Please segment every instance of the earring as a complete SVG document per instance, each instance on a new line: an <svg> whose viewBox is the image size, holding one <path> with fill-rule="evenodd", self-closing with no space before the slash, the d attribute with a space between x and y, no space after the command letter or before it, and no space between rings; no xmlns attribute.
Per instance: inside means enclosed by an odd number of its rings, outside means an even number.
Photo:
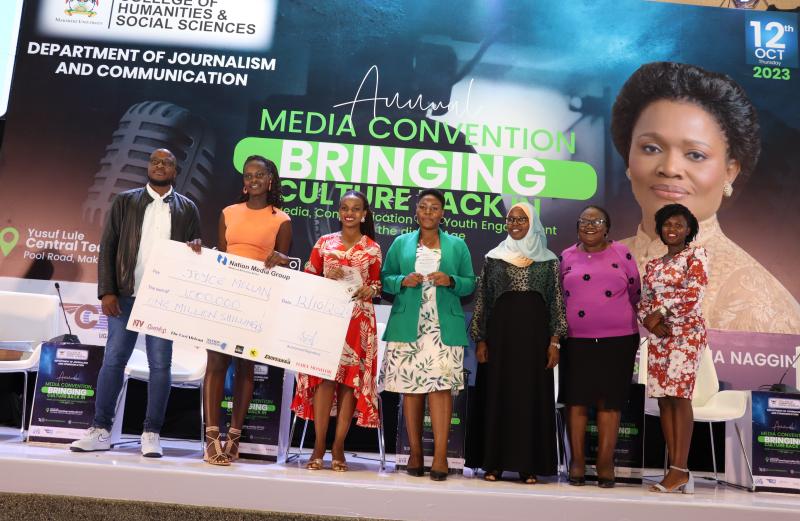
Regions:
<svg viewBox="0 0 800 521"><path fill-rule="evenodd" d="M631 180L631 173L629 168L627 168L625 172L627 179Z"/></svg>
<svg viewBox="0 0 800 521"><path fill-rule="evenodd" d="M726 181L723 186L723 195L726 197L730 198L732 195L734 190L732 185L731 183Z"/></svg>
<svg viewBox="0 0 800 521"><path fill-rule="evenodd" d="M247 189L245 186L242 191L243 194L247 194L248 192L247 193Z"/></svg>
<svg viewBox="0 0 800 521"><path fill-rule="evenodd" d="M361 223L364 223L365 222L365 218L363 216L360 220Z"/></svg>

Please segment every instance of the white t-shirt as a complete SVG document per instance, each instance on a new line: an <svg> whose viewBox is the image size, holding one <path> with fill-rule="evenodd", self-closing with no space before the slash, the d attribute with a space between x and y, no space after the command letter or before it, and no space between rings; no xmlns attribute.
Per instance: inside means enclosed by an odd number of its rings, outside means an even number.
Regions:
<svg viewBox="0 0 800 521"><path fill-rule="evenodd" d="M134 296L138 293L141 281L143 277L145 266L153 251L158 239L169 239L171 235L171 217L169 203L164 200L173 193L172 187L162 196L155 192L148 183L145 188L153 200L145 209L142 225L141 236L134 274Z"/></svg>

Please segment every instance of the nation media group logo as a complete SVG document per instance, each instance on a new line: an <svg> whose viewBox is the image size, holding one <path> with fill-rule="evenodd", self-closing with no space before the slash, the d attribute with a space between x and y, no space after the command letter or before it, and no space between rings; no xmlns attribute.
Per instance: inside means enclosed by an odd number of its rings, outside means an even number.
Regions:
<svg viewBox="0 0 800 521"><path fill-rule="evenodd" d="M217 258L217 262L222 265L225 266L228 264L228 257L222 254L218 254Z"/></svg>
<svg viewBox="0 0 800 521"><path fill-rule="evenodd" d="M100 0L65 0L66 7L64 13L70 16L76 15L81 16L93 17L98 14L96 10L100 4Z"/></svg>

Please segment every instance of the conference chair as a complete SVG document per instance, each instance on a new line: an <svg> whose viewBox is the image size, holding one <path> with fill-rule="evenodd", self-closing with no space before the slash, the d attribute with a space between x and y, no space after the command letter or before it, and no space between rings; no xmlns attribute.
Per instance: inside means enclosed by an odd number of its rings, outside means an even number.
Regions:
<svg viewBox="0 0 800 521"><path fill-rule="evenodd" d="M36 294L6 291L0 291L0 343L4 343L8 346L15 345L15 348L23 348L30 353L27 357L17 360L0 361L0 373L23 373L22 409L20 433L24 439L30 419L27 415L27 394L29 373L37 371L42 343L60 334L61 326L58 297L52 295Z"/></svg>
<svg viewBox="0 0 800 521"><path fill-rule="evenodd" d="M205 438L203 402L203 382L206 369L207 355L205 349L187 344L173 342L173 348L171 370L172 387L198 389L200 393L200 444L204 447ZM137 341L137 346L134 350L125 370L125 378L120 396L124 396L130 379L148 382L150 374L144 343L144 335L140 335ZM118 412L115 421L120 418L124 410L124 406L118 404Z"/></svg>
<svg viewBox="0 0 800 521"><path fill-rule="evenodd" d="M385 440L384 433L383 408L381 395L377 392L378 411L379 419L377 431L380 462L380 471L384 471L386 467ZM386 349L386 342L381 340L387 324L378 322L377 325L377 369L376 382L378 381L382 368L383 357ZM302 453L309 420L305 420L297 453L292 455L291 459L299 457ZM298 416L293 413L289 439L291 443L293 439Z"/></svg>
<svg viewBox="0 0 800 521"><path fill-rule="evenodd" d="M697 374L692 402L694 421L708 423L710 436L712 459L715 482L720 483L717 466L713 430L713 423L733 421L742 418L746 412L748 392L730 390L720 391L711 348L706 348L703 352ZM647 385L647 339L640 345L638 382ZM647 398L645 404L645 414L652 416L660 416L657 401L652 398ZM737 429L740 446L744 449L744 444L740 433ZM667 456L665 447L665 462Z"/></svg>

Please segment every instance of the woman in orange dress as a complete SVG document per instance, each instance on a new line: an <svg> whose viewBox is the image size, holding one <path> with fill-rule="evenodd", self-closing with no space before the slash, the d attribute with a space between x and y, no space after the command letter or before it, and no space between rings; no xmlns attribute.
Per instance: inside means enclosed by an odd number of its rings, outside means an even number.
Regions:
<svg viewBox="0 0 800 521"><path fill-rule="evenodd" d="M366 198L361 192L352 190L345 193L340 202L339 213L342 228L340 232L324 235L315 244L305 268L306 272L341 281L346 284L353 293L354 306L339 366L334 381L298 373L296 393L291 407L300 418L313 420L315 429L315 447L306 466L310 471L323 469L323 460L326 450L326 438L330 416L337 415L335 439L332 448L332 470L342 472L348 470L344 453L344 442L354 414L357 418L357 425L377 429L379 419L375 380L377 371L377 345L375 312L372 300L381 294L380 272L382 259L380 247L375 241L373 217Z"/></svg>
<svg viewBox="0 0 800 521"><path fill-rule="evenodd" d="M281 210L282 198L277 167L273 162L261 156L254 155L247 158L243 170L243 194L241 202L224 208L220 216L218 250L263 262L267 268L289 264L287 254L291 243L292 231L290 217ZM242 427L253 393L254 362L238 357L234 357L235 371L232 416L224 447L220 438L220 405L223 395L225 378L232 356L209 350L204 381L204 411L206 422L204 460L213 465L228 465L238 457Z"/></svg>

